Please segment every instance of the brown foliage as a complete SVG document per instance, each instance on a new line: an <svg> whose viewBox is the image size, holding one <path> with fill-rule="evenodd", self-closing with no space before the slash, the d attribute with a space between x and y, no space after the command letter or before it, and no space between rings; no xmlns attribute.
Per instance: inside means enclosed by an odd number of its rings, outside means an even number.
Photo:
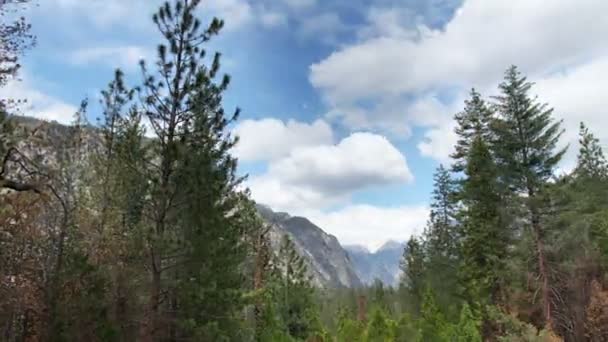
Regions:
<svg viewBox="0 0 608 342"><path fill-rule="evenodd" d="M586 311L586 318L585 329L587 338L591 341L608 341L608 291L604 290L598 281L593 281L591 287L591 296L589 304Z"/></svg>
<svg viewBox="0 0 608 342"><path fill-rule="evenodd" d="M32 194L11 194L0 196L0 328L5 337L20 336L25 340L34 341L39 340L43 330L43 324L46 311L44 290L45 286L45 254L42 242L46 239L45 233L37 223L37 217L42 201L40 197Z"/></svg>

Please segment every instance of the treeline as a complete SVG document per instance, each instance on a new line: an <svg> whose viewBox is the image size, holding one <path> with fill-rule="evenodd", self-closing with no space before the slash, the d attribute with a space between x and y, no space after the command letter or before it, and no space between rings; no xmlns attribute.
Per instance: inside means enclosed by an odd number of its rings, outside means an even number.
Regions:
<svg viewBox="0 0 608 342"><path fill-rule="evenodd" d="M456 115L458 140L450 166L437 169L430 216L424 234L407 242L402 263L403 276L398 289L388 288L379 283L365 289L318 290L313 287L306 264L287 238L273 248L268 231L236 172L237 160L229 153L238 140L227 129L238 117L239 111L225 112L221 99L231 80L220 72L220 54L208 55L204 45L220 32L224 22L215 18L206 27L196 16L199 0L175 0L162 5L152 19L162 40L154 63L141 61L142 82L132 87L119 70L101 95L102 116L96 124L86 122L86 100L69 127L46 123L40 124L16 117L21 99L1 99L0 110L0 339L8 341L368 341L607 341L608 321L605 269L608 253L608 167L597 139L581 123L579 161L572 172L557 176L556 168L566 150L559 147L562 130L551 109L533 96L532 86L514 66L507 71L496 95L488 100L473 90L462 112ZM34 43L26 19L0 24L0 87L18 73L20 55ZM10 0L0 3L0 15L7 18L7 12L28 1Z"/></svg>
<svg viewBox="0 0 608 342"><path fill-rule="evenodd" d="M560 147L561 123L553 118L553 110L533 96L532 85L514 66L507 70L496 95L487 101L473 89L463 111L456 115L458 139L450 168L440 166L435 175L431 214L423 236L409 240L403 263L404 276L401 285L405 291L413 312L426 322L432 315L433 335L423 340L446 340L440 327L468 316L472 326L477 326L477 336L472 340L543 341L559 340L574 341L603 341L608 340L606 276L606 239L608 235L608 167L599 142L582 122L580 128L580 148L576 166L572 172L559 174L556 169L567 148Z"/></svg>

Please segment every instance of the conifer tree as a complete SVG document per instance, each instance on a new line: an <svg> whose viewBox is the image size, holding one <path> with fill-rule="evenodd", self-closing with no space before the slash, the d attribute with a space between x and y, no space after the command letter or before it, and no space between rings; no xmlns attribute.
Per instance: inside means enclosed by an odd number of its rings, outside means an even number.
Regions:
<svg viewBox="0 0 608 342"><path fill-rule="evenodd" d="M314 303L314 290L305 260L299 255L291 239L286 235L284 235L274 264L275 284L274 298L278 303L278 311L284 326L289 335L297 339L305 339L311 336L315 331L315 323L316 309Z"/></svg>
<svg viewBox="0 0 608 342"><path fill-rule="evenodd" d="M452 336L451 341L460 342L481 342L482 338L480 332L480 323L473 313L470 307L466 304L464 304L461 309L460 318L457 324L454 325L452 332Z"/></svg>
<svg viewBox="0 0 608 342"><path fill-rule="evenodd" d="M407 303L411 305L411 312L419 313L425 286L425 267L424 252L421 243L417 237L412 236L408 241L403 253L403 255L400 266L402 273L400 281L400 288L405 290L407 297Z"/></svg>
<svg viewBox="0 0 608 342"><path fill-rule="evenodd" d="M467 157L465 173L460 196L463 204L461 215L463 225L462 260L459 275L462 280L467 297L472 305L477 303L497 304L506 285L507 269L506 270L507 253L510 242L510 234L501 209L503 205L498 183L498 173L488 146L481 135L474 138Z"/></svg>
<svg viewBox="0 0 608 342"><path fill-rule="evenodd" d="M554 297L551 282L551 272L546 255L546 242L547 228L542 221L542 203L540 196L548 180L552 176L555 167L567 149L556 149L559 139L563 132L560 127L561 122L557 122L552 118L553 110L530 95L532 85L519 71L516 67L512 66L506 71L504 80L499 86L501 94L495 97L495 105L498 115L491 125L496 140L493 145L501 180L516 196L523 199L529 215L530 231L534 245L534 255L536 260L544 322L550 328L553 323L552 309Z"/></svg>
<svg viewBox="0 0 608 342"><path fill-rule="evenodd" d="M470 98L465 101L465 107L463 111L455 115L457 126L454 132L459 136L455 146L455 152L450 156L454 161L452 168L454 172L461 172L465 170L466 166L466 160L469 156L472 143L476 137L481 137L482 141L491 142L491 136L490 125L493 114L486 102L482 99L481 94L474 89L470 90Z"/></svg>
<svg viewBox="0 0 608 342"><path fill-rule="evenodd" d="M577 165L574 174L579 177L588 178L593 178L601 180L605 180L608 175L608 163L604 155L598 139L592 134L582 121L580 124L579 141L580 146L577 161Z"/></svg>
<svg viewBox="0 0 608 342"><path fill-rule="evenodd" d="M133 163L144 167L137 170L139 179L147 180L145 200L141 205L144 246L149 274L146 316L141 327L140 338L149 340L166 339L180 339L215 340L236 337L244 285L241 269L245 257L244 240L248 211L243 210L248 200L237 188L241 180L236 174L236 160L229 154L237 139L229 135L226 127L238 118L238 109L231 115L226 114L222 106L222 95L229 85L230 77L220 74L220 53L213 54L209 65L205 64L207 54L203 46L223 28L223 21L214 18L206 28L196 16L201 0L176 0L163 4L152 18L164 41L158 47L158 56L153 73L142 60L143 85L137 88L138 110L149 123L154 138L147 143L150 151Z"/></svg>
<svg viewBox="0 0 608 342"><path fill-rule="evenodd" d="M441 165L437 170L434 177L434 189L432 195L430 218L424 233L424 247L425 263L428 285L433 289L442 308L447 309L456 302L457 286L457 271L460 258L461 227L456 220L457 209L456 192L456 182L452 179L448 170Z"/></svg>
<svg viewBox="0 0 608 342"><path fill-rule="evenodd" d="M439 342L443 342L449 340L450 329L449 325L444 316L438 307L436 302L434 293L431 289L427 289L424 295L421 311L421 316L419 320L419 330L420 332L419 341Z"/></svg>

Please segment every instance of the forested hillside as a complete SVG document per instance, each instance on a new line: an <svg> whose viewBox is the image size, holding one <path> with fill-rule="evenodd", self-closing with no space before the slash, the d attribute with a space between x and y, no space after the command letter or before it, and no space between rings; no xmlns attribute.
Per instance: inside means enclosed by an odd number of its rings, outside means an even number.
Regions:
<svg viewBox="0 0 608 342"><path fill-rule="evenodd" d="M319 288L311 277L310 260L299 254L314 240L307 235L294 242L287 233L272 245L272 225L263 219L237 171L237 160L231 152L238 141L229 128L239 117L240 109L224 108L223 95L232 79L221 72L221 54L206 50L207 44L222 31L223 20L200 21L200 0L173 0L160 7L149 24L158 30L157 59L140 62L142 79L127 79L119 69L101 94L99 122L88 122L86 113L93 105L84 100L70 127L21 119L23 98L3 98L0 103L0 337L4 341L308 341L312 342L465 341L608 341L608 164L593 131L604 128L580 126L580 146L565 146L559 113L536 97L534 85L516 66L507 67L504 78L492 94L481 94L473 89L460 112L455 113L457 141L449 164L439 166L435 173L430 215L422 236L412 236L404 248L399 285L391 288L378 281L361 289L344 250L333 248L337 240L311 228L311 222L299 217L286 228L293 234L300 229L328 241L321 254L332 260L312 259L330 273L326 278L353 287ZM14 5L28 4L28 0L0 0L0 88L18 76L22 55L36 43L26 18L15 18ZM575 168L564 171L560 163L568 148L579 150Z"/></svg>

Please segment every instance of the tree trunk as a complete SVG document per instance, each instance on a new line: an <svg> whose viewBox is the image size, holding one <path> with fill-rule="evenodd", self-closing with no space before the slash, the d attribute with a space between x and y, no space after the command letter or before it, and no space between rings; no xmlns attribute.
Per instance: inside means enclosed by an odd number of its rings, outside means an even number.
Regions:
<svg viewBox="0 0 608 342"><path fill-rule="evenodd" d="M541 298L545 327L552 331L554 327L553 323L551 301L551 290L549 282L549 274L545 252L542 231L537 214L533 212L532 223L532 228L534 232L535 242L538 261L538 269L541 285L540 284Z"/></svg>

